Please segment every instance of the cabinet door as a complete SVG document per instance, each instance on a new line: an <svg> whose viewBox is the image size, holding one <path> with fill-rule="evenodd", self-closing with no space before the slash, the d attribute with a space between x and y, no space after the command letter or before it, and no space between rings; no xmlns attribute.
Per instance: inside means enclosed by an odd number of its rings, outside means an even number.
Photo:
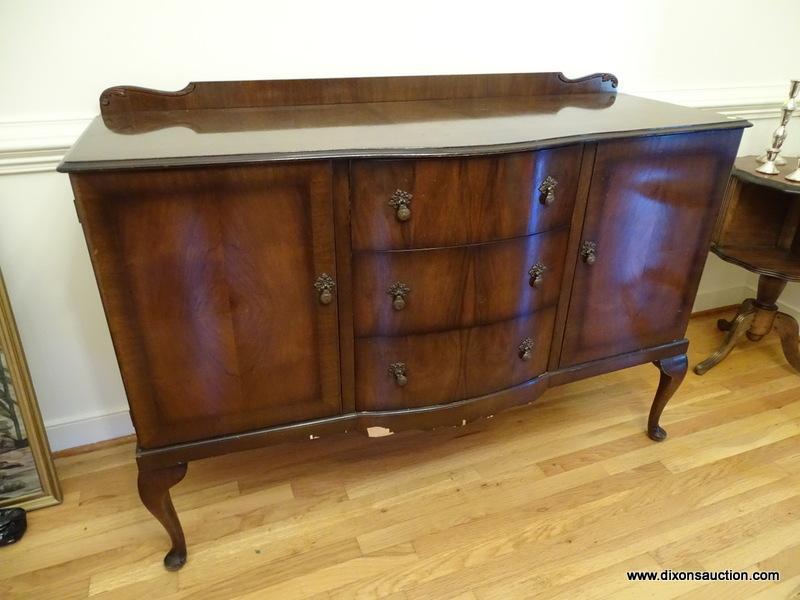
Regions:
<svg viewBox="0 0 800 600"><path fill-rule="evenodd" d="M141 447L150 448L340 413L339 361L336 300L323 305L314 282L323 272L335 279L330 163L139 171L76 175L73 180L78 205Z"/></svg>
<svg viewBox="0 0 800 600"><path fill-rule="evenodd" d="M741 135L740 129L722 131L679 134L606 142L598 145L581 241L596 244L596 258L593 264L578 257L563 344L560 365L567 366L663 344L683 338L709 246L709 239Z"/></svg>

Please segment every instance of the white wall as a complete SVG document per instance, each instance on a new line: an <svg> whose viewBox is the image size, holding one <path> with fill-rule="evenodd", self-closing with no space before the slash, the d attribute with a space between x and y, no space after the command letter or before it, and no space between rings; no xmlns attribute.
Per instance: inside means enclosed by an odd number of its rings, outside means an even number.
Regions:
<svg viewBox="0 0 800 600"><path fill-rule="evenodd" d="M540 3L500 0L479 3L406 0L394 3L341 1L243 2L140 0L136 2L0 0L0 260L53 448L64 448L130 432L127 407L82 235L74 213L67 177L52 172L60 157L97 109L97 97L105 87L123 83L178 90L191 80L202 80L561 70L572 76L610 70L621 78L621 91L744 115L755 122L742 147L745 153L759 152L767 141L790 77L800 76L796 43L800 36L800 4L795 0L710 0L610 1ZM697 309L738 302L755 278L712 257L704 273ZM800 150L800 126L796 125L789 150ZM786 295L800 308L800 293Z"/></svg>

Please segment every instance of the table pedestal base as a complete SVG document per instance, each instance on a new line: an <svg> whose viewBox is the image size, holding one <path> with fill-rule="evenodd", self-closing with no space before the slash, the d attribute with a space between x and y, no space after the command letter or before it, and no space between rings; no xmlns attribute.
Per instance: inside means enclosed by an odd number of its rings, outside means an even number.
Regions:
<svg viewBox="0 0 800 600"><path fill-rule="evenodd" d="M695 366L694 373L702 375L722 361L731 351L741 337L746 334L751 341L758 341L771 331L773 326L780 337L784 354L787 360L794 369L800 372L800 329L796 320L788 314L778 311L777 300L786 285L786 280L762 274L759 279L757 297L746 299L741 305L736 315L732 320L720 319L717 323L719 330L727 332L724 342L711 356Z"/></svg>

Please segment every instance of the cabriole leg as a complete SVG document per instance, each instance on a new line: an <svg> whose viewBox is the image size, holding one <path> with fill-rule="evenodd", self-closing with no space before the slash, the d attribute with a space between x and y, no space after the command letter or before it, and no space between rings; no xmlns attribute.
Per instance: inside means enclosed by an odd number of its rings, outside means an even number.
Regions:
<svg viewBox="0 0 800 600"><path fill-rule="evenodd" d="M660 369L660 381L651 408L648 421L648 436L655 441L663 441L667 435L666 431L659 426L659 419L666 405L683 380L688 368L688 360L686 354L683 354L656 361L653 364Z"/></svg>
<svg viewBox="0 0 800 600"><path fill-rule="evenodd" d="M160 522L170 536L172 547L165 557L164 562L166 569L172 571L180 569L186 562L187 554L184 534L170 496L170 488L180 482L184 477L187 471L187 464L179 464L170 467L152 470L139 470L138 479L138 489L141 500L150 513Z"/></svg>

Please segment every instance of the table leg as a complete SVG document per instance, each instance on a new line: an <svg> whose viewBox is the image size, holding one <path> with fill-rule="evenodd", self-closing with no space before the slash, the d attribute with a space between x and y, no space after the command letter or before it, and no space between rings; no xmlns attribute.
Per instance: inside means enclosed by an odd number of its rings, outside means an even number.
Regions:
<svg viewBox="0 0 800 600"><path fill-rule="evenodd" d="M698 375L702 375L722 361L731 351L739 340L749 329L755 317L757 310L755 303L750 300L746 300L741 306L737 315L729 324L723 344L711 355L706 359L694 367L694 372Z"/></svg>
<svg viewBox="0 0 800 600"><path fill-rule="evenodd" d="M702 375L725 359L745 332L750 341L758 341L771 331L776 322L778 311L777 301L788 281L773 276L761 275L759 279L757 297L753 299L745 299L733 320L719 319L716 325L719 329L727 332L724 342L711 356L694 367L694 373ZM790 363L800 372L800 356L797 345L797 335L793 335L793 319L786 314L777 326L782 340L785 355ZM798 328L795 322L794 329Z"/></svg>
<svg viewBox="0 0 800 600"><path fill-rule="evenodd" d="M778 311L775 322L776 330L780 337L784 354L787 360L794 369L800 372L800 352L799 348L800 340L800 329L796 320L792 316Z"/></svg>
<svg viewBox="0 0 800 600"><path fill-rule="evenodd" d="M747 332L747 337L752 341L759 341L765 335L771 331L774 323L778 308L777 301L780 295L785 288L787 281L779 278L765 275L760 275L758 283L758 290L755 304L757 311L753 322Z"/></svg>
<svg viewBox="0 0 800 600"><path fill-rule="evenodd" d="M720 331L728 331L733 328L736 318L743 313L750 312L753 308L755 303L755 299L749 298L744 300L733 319L729 320L721 318L717 321L717 326Z"/></svg>

